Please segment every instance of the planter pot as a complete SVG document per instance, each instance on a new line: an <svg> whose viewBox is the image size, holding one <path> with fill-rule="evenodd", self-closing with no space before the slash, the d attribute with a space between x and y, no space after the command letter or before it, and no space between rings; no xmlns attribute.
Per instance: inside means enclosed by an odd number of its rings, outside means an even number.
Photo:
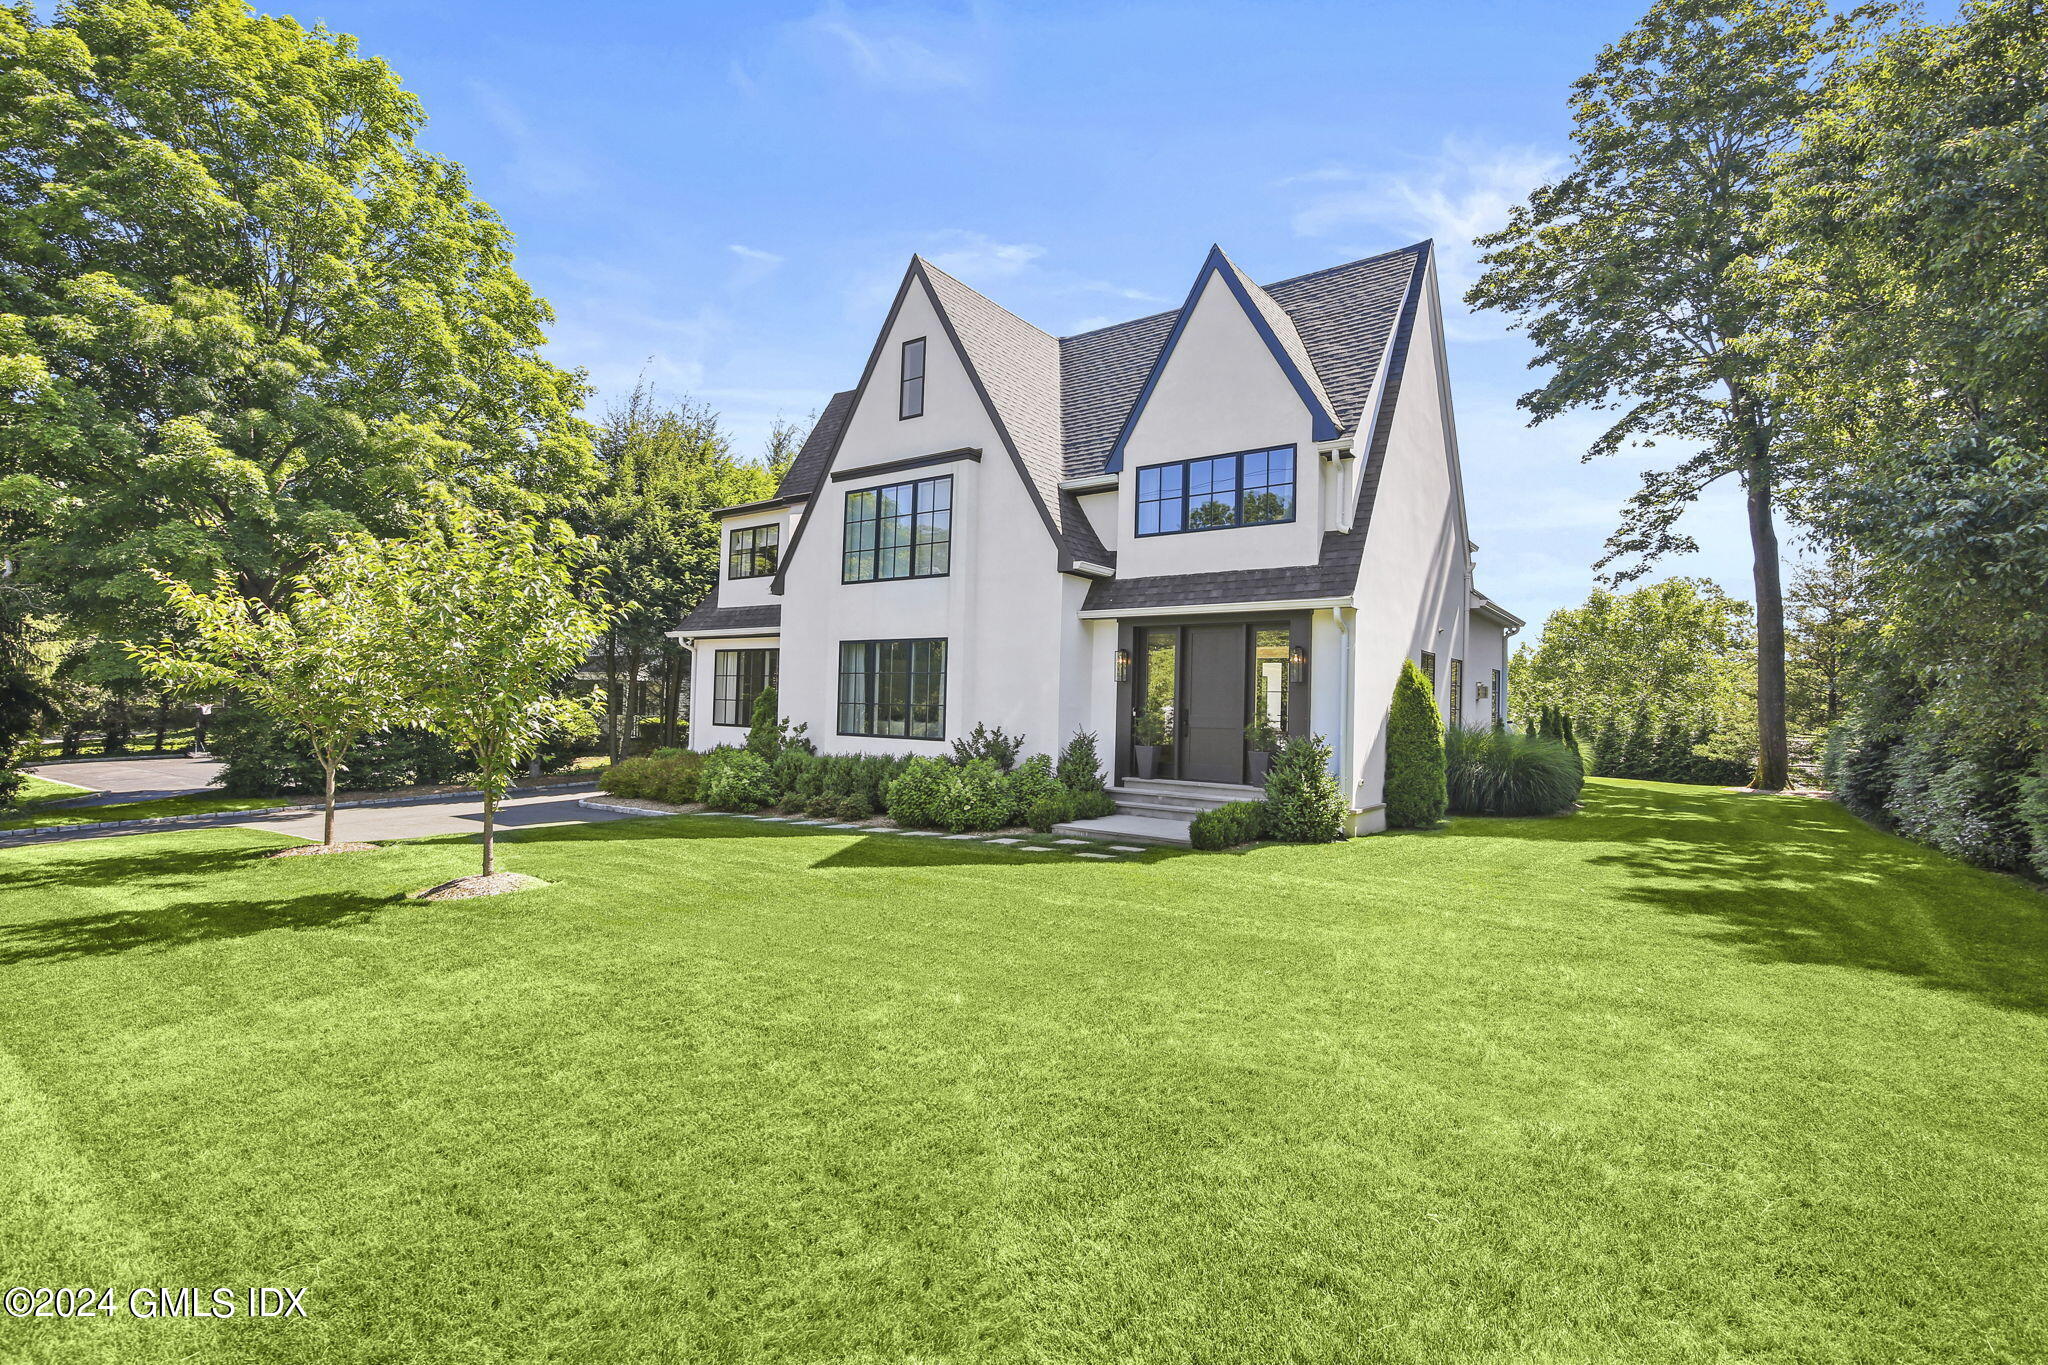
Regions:
<svg viewBox="0 0 2048 1365"><path fill-rule="evenodd" d="M1249 785L1261 786L1265 784L1271 768L1272 755L1270 751L1254 751L1249 752Z"/></svg>
<svg viewBox="0 0 2048 1365"><path fill-rule="evenodd" d="M1160 754L1163 746L1132 745L1137 776L1142 779L1151 779L1156 776Z"/></svg>

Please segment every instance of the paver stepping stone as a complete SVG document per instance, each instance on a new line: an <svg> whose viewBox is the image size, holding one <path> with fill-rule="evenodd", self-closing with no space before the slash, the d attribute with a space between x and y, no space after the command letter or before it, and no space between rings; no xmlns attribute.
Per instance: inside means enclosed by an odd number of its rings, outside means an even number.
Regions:
<svg viewBox="0 0 2048 1365"><path fill-rule="evenodd" d="M835 829L852 829L865 828L861 825L853 822L848 822L844 823L833 823L829 827Z"/></svg>
<svg viewBox="0 0 2048 1365"><path fill-rule="evenodd" d="M1062 838L1055 841L1057 843L1063 845L1088 845L1093 841L1071 838Z"/></svg>
<svg viewBox="0 0 2048 1365"><path fill-rule="evenodd" d="M1002 845L1014 845L1022 843L1022 839L1015 837L991 837L987 841L991 843Z"/></svg>
<svg viewBox="0 0 2048 1365"><path fill-rule="evenodd" d="M1035 853L1048 853L1060 851L1056 849L1044 846L1027 846L1017 849L1016 851Z"/></svg>
<svg viewBox="0 0 2048 1365"><path fill-rule="evenodd" d="M960 833L958 834L949 834L942 836L950 840L979 840L983 838L982 835L971 833Z"/></svg>
<svg viewBox="0 0 2048 1365"><path fill-rule="evenodd" d="M1072 855L1079 858L1115 860L1115 855L1108 853L1077 851Z"/></svg>
<svg viewBox="0 0 2048 1365"><path fill-rule="evenodd" d="M1116 852L1127 853L1135 853L1147 851L1143 846L1117 845L1110 845L1109 848Z"/></svg>

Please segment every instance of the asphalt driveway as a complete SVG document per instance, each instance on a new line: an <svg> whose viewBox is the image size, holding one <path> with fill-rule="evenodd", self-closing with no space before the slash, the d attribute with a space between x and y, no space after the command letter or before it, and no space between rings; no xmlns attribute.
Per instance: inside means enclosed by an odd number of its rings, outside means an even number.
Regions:
<svg viewBox="0 0 2048 1365"><path fill-rule="evenodd" d="M219 760L208 757L163 756L118 758L50 763L28 767L28 773L47 780L88 788L98 794L90 797L70 798L55 804L80 806L150 799L210 791L209 781L223 767Z"/></svg>
<svg viewBox="0 0 2048 1365"><path fill-rule="evenodd" d="M424 799L404 804L337 809L336 839L371 842L463 833L480 834L483 826L483 804L480 797ZM546 792L511 796L500 805L496 824L500 830L632 818L614 813L581 808L577 802L592 791L587 787L571 792ZM317 811L268 816L255 812L223 820L223 824L275 832L317 842L321 838L323 815Z"/></svg>

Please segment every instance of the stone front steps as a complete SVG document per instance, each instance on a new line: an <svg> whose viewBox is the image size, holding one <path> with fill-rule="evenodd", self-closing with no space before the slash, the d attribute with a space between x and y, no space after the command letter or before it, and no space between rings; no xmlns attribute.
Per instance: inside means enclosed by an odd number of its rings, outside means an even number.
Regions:
<svg viewBox="0 0 2048 1365"><path fill-rule="evenodd" d="M1245 785L1132 778L1108 790L1116 802L1116 814L1098 819L1075 821L1056 826L1053 833L1088 838L1117 838L1135 842L1184 847L1190 846L1189 826L1197 815L1231 802L1262 799L1262 790Z"/></svg>

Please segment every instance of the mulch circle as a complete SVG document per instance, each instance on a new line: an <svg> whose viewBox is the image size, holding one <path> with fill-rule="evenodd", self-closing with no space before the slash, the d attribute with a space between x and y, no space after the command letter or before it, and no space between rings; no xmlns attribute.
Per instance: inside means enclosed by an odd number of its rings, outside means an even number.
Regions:
<svg viewBox="0 0 2048 1365"><path fill-rule="evenodd" d="M419 892L409 893L409 899L427 901L441 901L467 899L502 894L546 886L546 881L516 872L500 872L488 876L478 875L456 879Z"/></svg>
<svg viewBox="0 0 2048 1365"><path fill-rule="evenodd" d="M280 850L268 856L278 858L379 851L380 845L363 842L339 842L331 844L314 844Z"/></svg>

